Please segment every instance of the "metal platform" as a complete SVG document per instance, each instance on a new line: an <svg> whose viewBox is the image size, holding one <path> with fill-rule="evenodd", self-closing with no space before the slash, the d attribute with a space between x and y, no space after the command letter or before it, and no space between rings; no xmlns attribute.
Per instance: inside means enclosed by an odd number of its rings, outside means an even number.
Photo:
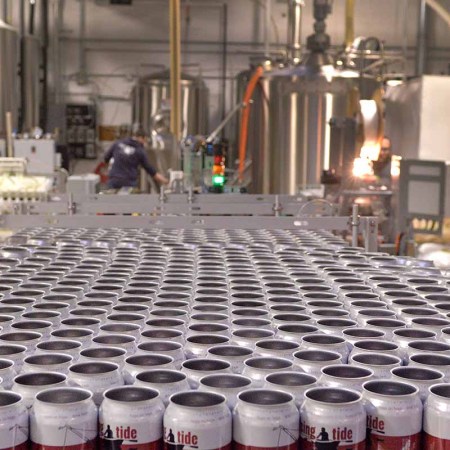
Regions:
<svg viewBox="0 0 450 450"><path fill-rule="evenodd" d="M19 204L15 214L0 216L0 227L16 230L28 227L97 228L136 228L149 229L153 228L174 229L212 229L323 230L338 232L347 232L352 235L353 245L357 245L357 236L362 234L367 251L376 251L377 245L378 224L376 217L360 217L356 214L352 217L323 216L319 214L324 208L323 203L309 209L311 214L298 214L307 210L308 201L300 196L265 196L232 194L210 195L171 194L167 196L163 195L97 195L82 197L65 196L55 197L50 202L28 203Z"/></svg>

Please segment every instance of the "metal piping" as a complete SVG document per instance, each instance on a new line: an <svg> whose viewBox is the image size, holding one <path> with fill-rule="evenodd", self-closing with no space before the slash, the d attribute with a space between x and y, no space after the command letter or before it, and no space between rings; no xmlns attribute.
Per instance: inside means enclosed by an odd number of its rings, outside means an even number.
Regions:
<svg viewBox="0 0 450 450"><path fill-rule="evenodd" d="M21 131L24 123L26 103L25 94L26 89L25 70L25 66L24 62L25 58L25 47L24 40L26 33L25 0L20 0L19 10L20 22L19 28L20 38L20 112L18 124L18 129Z"/></svg>
<svg viewBox="0 0 450 450"><path fill-rule="evenodd" d="M355 0L346 0L346 7L345 30L345 44L346 48L350 48L355 39Z"/></svg>
<svg viewBox="0 0 450 450"><path fill-rule="evenodd" d="M450 28L450 12L446 10L444 6L443 6L436 0L426 0L427 5L433 9L447 24Z"/></svg>
<svg viewBox="0 0 450 450"><path fill-rule="evenodd" d="M301 57L302 48L301 41L302 19L302 9L304 4L302 0L290 0L289 4L288 19L288 55L290 60L295 64L300 63Z"/></svg>
<svg viewBox="0 0 450 450"><path fill-rule="evenodd" d="M222 105L222 110L221 112L222 120L224 120L226 116L226 99L227 83L226 79L227 73L227 67L228 45L228 5L224 2L222 12L223 16L223 20L222 55L222 73L223 77L221 89L222 89L221 97Z"/></svg>
<svg viewBox="0 0 450 450"><path fill-rule="evenodd" d="M12 116L12 112L6 112L5 123L6 127L6 153L7 157L14 157L14 147L12 134L13 134Z"/></svg>
<svg viewBox="0 0 450 450"><path fill-rule="evenodd" d="M42 10L41 11L41 23L42 45L42 68L43 72L42 81L42 111L40 123L40 127L44 130L46 130L47 123L48 103L48 58L49 36L49 5L48 0L42 0L41 3Z"/></svg>
<svg viewBox="0 0 450 450"><path fill-rule="evenodd" d="M79 0L80 2L79 32L80 39L79 48L79 73L78 84L86 84L87 80L85 75L87 70L87 64L86 57L84 49L84 40L86 33L86 0Z"/></svg>
<svg viewBox="0 0 450 450"><path fill-rule="evenodd" d="M266 57L270 57L270 29L272 10L272 0L266 0L265 5L265 16L264 37L264 53Z"/></svg>
<svg viewBox="0 0 450 450"><path fill-rule="evenodd" d="M427 0L420 0L419 21L418 27L417 44L416 69L416 76L422 76L425 71L426 62L427 44L426 40L427 38Z"/></svg>
<svg viewBox="0 0 450 450"><path fill-rule="evenodd" d="M55 99L55 104L60 105L63 101L62 57L61 33L64 23L64 16L65 0L57 0L57 2L53 3L54 13L54 36L52 48L53 52L54 68Z"/></svg>
<svg viewBox="0 0 450 450"><path fill-rule="evenodd" d="M3 16L3 21L7 24L11 24L11 19L12 21L11 14L11 9L9 4L9 0L3 0L3 12L2 10Z"/></svg>
<svg viewBox="0 0 450 450"><path fill-rule="evenodd" d="M35 16L35 12L36 0L30 0L29 3L29 25L28 23L29 29L29 34L32 35L34 34Z"/></svg>
<svg viewBox="0 0 450 450"><path fill-rule="evenodd" d="M170 78L171 100L171 131L177 142L180 140L181 136L181 34L180 29L181 17L181 11L180 0L170 0L169 12L170 32Z"/></svg>

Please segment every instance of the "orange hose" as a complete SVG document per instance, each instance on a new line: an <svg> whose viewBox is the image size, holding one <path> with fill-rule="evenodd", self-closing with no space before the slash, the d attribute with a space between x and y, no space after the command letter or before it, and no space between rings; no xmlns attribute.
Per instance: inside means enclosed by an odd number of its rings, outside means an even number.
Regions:
<svg viewBox="0 0 450 450"><path fill-rule="evenodd" d="M250 111L250 101L252 98L255 89L258 83L264 72L263 67L259 66L255 71L250 79L245 92L243 102L246 105L242 113L240 125L239 153L239 179L242 183L244 169L244 165L246 156L247 143L248 135L248 127Z"/></svg>

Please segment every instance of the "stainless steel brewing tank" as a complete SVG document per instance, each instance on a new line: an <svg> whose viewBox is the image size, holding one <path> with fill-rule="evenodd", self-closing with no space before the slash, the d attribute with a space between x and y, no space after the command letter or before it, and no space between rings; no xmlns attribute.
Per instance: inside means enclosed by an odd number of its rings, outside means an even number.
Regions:
<svg viewBox="0 0 450 450"><path fill-rule="evenodd" d="M320 184L323 170L335 169L337 174L343 176L347 174L356 152L356 116L358 109L357 73L348 71L338 71L327 65L317 69L304 66L297 67L268 72L263 82L268 105L268 110L260 129L265 137L264 144L251 150L254 183L253 191L258 193L287 194L296 195L301 187Z"/></svg>
<svg viewBox="0 0 450 450"><path fill-rule="evenodd" d="M146 131L150 133L156 129L168 130L170 127L170 72L166 70L140 79L133 90L132 97L133 123L139 123ZM184 74L182 74L181 79L182 130L182 137L192 134L206 134L208 130L208 90L205 84L201 79Z"/></svg>
<svg viewBox="0 0 450 450"><path fill-rule="evenodd" d="M19 94L18 87L18 69L19 39L18 32L12 27L0 21L0 65L1 69L0 74L0 137L4 137L6 132L5 125L5 116L6 112L12 112L12 117L13 129L17 127L18 105L18 98Z"/></svg>

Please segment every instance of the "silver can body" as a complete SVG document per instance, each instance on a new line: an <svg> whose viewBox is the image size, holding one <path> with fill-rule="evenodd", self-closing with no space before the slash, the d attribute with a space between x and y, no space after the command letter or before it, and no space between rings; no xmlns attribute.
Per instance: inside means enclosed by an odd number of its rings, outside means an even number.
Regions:
<svg viewBox="0 0 450 450"><path fill-rule="evenodd" d="M450 420L450 384L436 385L430 388L430 394L424 409L424 416L423 427L424 435L423 440L424 448L429 449L447 449L450 445L450 429L448 425Z"/></svg>
<svg viewBox="0 0 450 450"><path fill-rule="evenodd" d="M34 449L63 448L86 450L95 450L96 446L98 411L92 399L92 394L84 389L72 388L54 388L43 391L37 395L30 417L30 438Z"/></svg>
<svg viewBox="0 0 450 450"><path fill-rule="evenodd" d="M199 449L222 450L230 450L232 442L232 424L231 413L223 396L208 392L184 392L173 395L164 415L164 448L169 450L173 446L195 447Z"/></svg>
<svg viewBox="0 0 450 450"><path fill-rule="evenodd" d="M0 392L0 401L2 406L0 406L0 445L2 449L7 449L26 450L28 447L29 427L29 423L28 411L22 398L22 396L16 393L8 392Z"/></svg>
<svg viewBox="0 0 450 450"><path fill-rule="evenodd" d="M380 380L364 383L364 398L366 402L368 438L371 448L383 450L381 440L392 448L408 448L412 450L421 450L422 413L423 409L418 390L415 386L401 382Z"/></svg>
<svg viewBox="0 0 450 450"><path fill-rule="evenodd" d="M233 441L235 450L242 450L250 448L254 450L259 449L277 448L285 450L297 450L299 431L299 413L292 396L281 391L258 389L242 392L238 397L238 401L233 413Z"/></svg>
<svg viewBox="0 0 450 450"><path fill-rule="evenodd" d="M133 387L128 386L110 389L104 393L104 399L99 410L99 447L104 450L118 444L123 448L144 448L148 450L160 450L162 446L162 431L164 408L163 402L159 397L159 393L155 390L143 387Z"/></svg>
<svg viewBox="0 0 450 450"><path fill-rule="evenodd" d="M353 450L366 450L366 416L362 401L361 395L354 391L338 388L312 388L305 393L305 400L300 411L301 418L300 433L301 448L305 450L314 450L322 444L328 443L331 448L339 448ZM331 447L334 443L335 447Z"/></svg>

